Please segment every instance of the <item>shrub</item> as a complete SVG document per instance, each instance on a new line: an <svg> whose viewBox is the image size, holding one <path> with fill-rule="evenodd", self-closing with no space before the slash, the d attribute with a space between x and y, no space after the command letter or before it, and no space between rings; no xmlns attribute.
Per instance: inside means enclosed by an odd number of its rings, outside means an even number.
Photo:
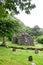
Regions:
<svg viewBox="0 0 43 65"><path fill-rule="evenodd" d="M38 36L36 40L38 41L36 42L43 44L43 36Z"/></svg>

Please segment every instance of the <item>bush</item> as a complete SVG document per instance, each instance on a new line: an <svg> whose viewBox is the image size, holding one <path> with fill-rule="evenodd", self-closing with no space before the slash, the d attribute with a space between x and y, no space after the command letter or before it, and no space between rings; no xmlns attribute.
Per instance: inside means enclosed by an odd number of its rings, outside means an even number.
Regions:
<svg viewBox="0 0 43 65"><path fill-rule="evenodd" d="M36 39L38 43L39 43L43 44L43 36L38 36L40 37L36 37L38 38Z"/></svg>

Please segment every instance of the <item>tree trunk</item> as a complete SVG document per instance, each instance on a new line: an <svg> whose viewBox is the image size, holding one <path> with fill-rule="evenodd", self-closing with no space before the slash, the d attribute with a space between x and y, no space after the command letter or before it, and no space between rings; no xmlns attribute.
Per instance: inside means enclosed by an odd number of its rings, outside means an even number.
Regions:
<svg viewBox="0 0 43 65"><path fill-rule="evenodd" d="M5 37L4 35L3 38L1 46L6 46L6 42Z"/></svg>

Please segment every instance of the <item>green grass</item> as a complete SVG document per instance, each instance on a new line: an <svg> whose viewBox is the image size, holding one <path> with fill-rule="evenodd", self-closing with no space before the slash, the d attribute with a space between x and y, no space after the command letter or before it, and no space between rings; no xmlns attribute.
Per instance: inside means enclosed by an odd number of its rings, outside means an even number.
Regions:
<svg viewBox="0 0 43 65"><path fill-rule="evenodd" d="M36 46L29 46L21 45L14 43L13 43L9 41L5 43L7 44L6 45L10 47L12 46L15 47L22 47L26 49L27 48L37 48L35 49L39 48L43 48L43 44L38 44L38 43L34 45ZM1 44L3 42L0 42L0 46Z"/></svg>
<svg viewBox="0 0 43 65"><path fill-rule="evenodd" d="M35 44L35 46L30 46L20 45L10 42L5 43L7 44L7 46L19 47L28 48L43 48L43 44Z"/></svg>
<svg viewBox="0 0 43 65"><path fill-rule="evenodd" d="M35 54L34 51L32 51L26 50L28 51L24 50L20 50L20 49L15 51L14 53L11 49L11 48L0 47L0 65L31 65L31 62L28 61L28 58L31 54L33 58L33 62L37 63L35 64L38 65L43 65L43 51L39 51L39 54Z"/></svg>

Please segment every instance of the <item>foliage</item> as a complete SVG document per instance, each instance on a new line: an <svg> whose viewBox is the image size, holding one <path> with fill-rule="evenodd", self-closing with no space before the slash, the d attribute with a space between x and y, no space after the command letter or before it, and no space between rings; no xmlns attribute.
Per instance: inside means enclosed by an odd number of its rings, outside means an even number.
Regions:
<svg viewBox="0 0 43 65"><path fill-rule="evenodd" d="M11 41L11 39L13 35L18 33L19 31L19 27L21 26L18 20L11 18L13 17L8 17L6 18L1 18L0 21L0 36L3 37L3 41L5 44L5 37L8 37Z"/></svg>
<svg viewBox="0 0 43 65"><path fill-rule="evenodd" d="M33 32L33 35L37 36L41 35L40 27L37 25L36 25L32 28Z"/></svg>
<svg viewBox="0 0 43 65"><path fill-rule="evenodd" d="M18 6L20 10L26 10L24 11L28 14L31 12L29 11L35 8L35 4L31 4L31 0L24 0L26 1L22 0L5 0L7 1L3 0L6 2L5 3L3 2L5 10L6 8L9 9L11 12L13 10L15 14L18 14L19 12L17 9ZM2 1L2 0L1 0L1 1Z"/></svg>
<svg viewBox="0 0 43 65"><path fill-rule="evenodd" d="M43 36L38 36L36 40L38 41L36 42L43 44Z"/></svg>
<svg viewBox="0 0 43 65"><path fill-rule="evenodd" d="M7 36L9 35L7 34L12 35L13 32L14 34L14 30L16 32L18 30L14 29L17 27L18 22L16 20L10 19L0 19L0 35L3 36Z"/></svg>
<svg viewBox="0 0 43 65"><path fill-rule="evenodd" d="M36 25L32 28L35 30L40 30L40 27L37 25Z"/></svg>
<svg viewBox="0 0 43 65"><path fill-rule="evenodd" d="M23 1L19 0L0 0L0 36L4 37L3 38L3 43L5 46L5 37L10 37L9 40L11 38L14 33L14 30L17 34L19 30L20 32L20 27L18 31L19 24L17 20L14 20L10 18L7 18L7 17L9 13L9 10L11 13L12 9L16 15L17 14L20 12L17 10L18 5L19 7L19 9L23 11L24 9L26 13L29 14L30 13L30 9L31 11L34 7L35 9L35 4L31 4L31 0L26 1L28 0L21 0ZM14 21L15 21L15 22L14 23Z"/></svg>
<svg viewBox="0 0 43 65"><path fill-rule="evenodd" d="M40 35L43 35L42 32L41 28L37 25L36 24L33 28L27 27L25 29L26 32L31 35L36 37Z"/></svg>
<svg viewBox="0 0 43 65"><path fill-rule="evenodd" d="M5 8L4 7L3 3L1 1L0 3L0 19L2 17L6 17L7 16L7 12Z"/></svg>
<svg viewBox="0 0 43 65"><path fill-rule="evenodd" d="M32 28L28 27L26 27L25 30L25 32L32 36L34 35L31 33L33 33Z"/></svg>

